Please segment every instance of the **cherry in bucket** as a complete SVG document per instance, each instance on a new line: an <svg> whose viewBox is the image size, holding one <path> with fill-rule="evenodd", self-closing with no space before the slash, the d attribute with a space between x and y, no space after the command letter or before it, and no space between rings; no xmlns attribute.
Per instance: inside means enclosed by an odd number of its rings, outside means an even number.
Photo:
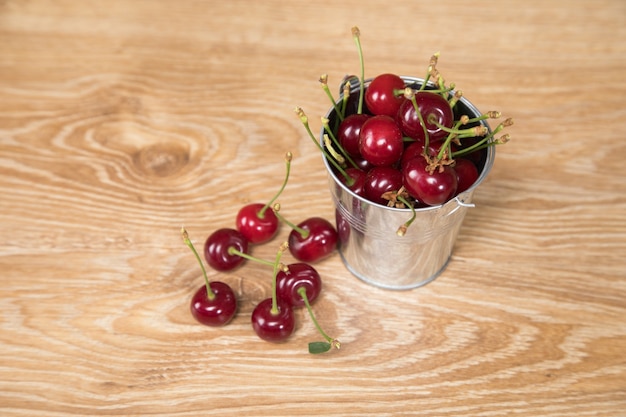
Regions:
<svg viewBox="0 0 626 417"><path fill-rule="evenodd" d="M290 172L290 166L292 158L291 152L287 152L285 156L286 168L286 174L282 186L269 202L265 204L259 203L248 204L240 209L236 217L236 228L251 244L259 244L267 242L275 236L278 230L279 222L271 208L275 201L283 191L288 181Z"/></svg>
<svg viewBox="0 0 626 417"><path fill-rule="evenodd" d="M210 282L201 259L190 239L186 230L182 227L181 231L184 243L191 249L199 263L203 273L205 284L196 291L191 300L190 309L193 316L197 321L203 324L216 327L225 325L230 322L236 313L237 309L237 299L231 287L225 283L218 281Z"/></svg>

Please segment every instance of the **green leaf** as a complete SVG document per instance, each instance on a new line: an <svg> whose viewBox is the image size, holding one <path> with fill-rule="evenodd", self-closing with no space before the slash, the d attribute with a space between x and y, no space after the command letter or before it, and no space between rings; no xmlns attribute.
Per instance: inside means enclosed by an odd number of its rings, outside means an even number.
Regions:
<svg viewBox="0 0 626 417"><path fill-rule="evenodd" d="M313 342L309 343L309 353L314 354L319 354L324 353L330 350L331 348L331 344L326 342Z"/></svg>

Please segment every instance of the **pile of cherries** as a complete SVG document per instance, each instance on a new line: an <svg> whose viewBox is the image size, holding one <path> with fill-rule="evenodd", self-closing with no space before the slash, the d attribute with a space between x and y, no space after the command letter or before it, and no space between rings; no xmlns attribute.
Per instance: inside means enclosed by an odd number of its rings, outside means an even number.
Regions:
<svg viewBox="0 0 626 417"><path fill-rule="evenodd" d="M470 188L476 181L483 166L487 147L508 142L509 135L494 136L514 122L507 118L492 131L487 128L485 120L502 117L499 112L493 111L473 117L463 114L458 105L462 92L446 85L437 68L438 54L432 55L424 81L420 83L405 80L400 76L389 73L378 75L366 85L359 31L355 26L351 32L358 48L361 70L360 77L349 76L343 81L341 100L335 100L328 88L326 75L319 79L333 106L328 118L322 118L324 141L320 143L312 132L306 114L299 106L295 110L312 140L332 166L338 178L354 193L376 204L412 210L412 217L397 230L401 237L415 218L415 208L441 205ZM326 258L336 250L338 238L337 229L324 218L312 217L297 224L291 223L280 214L280 205L274 202L286 187L290 171L291 153L286 153L286 177L278 193L267 204L255 203L244 206L236 216L235 227L215 230L205 241L204 256L209 266L218 271L233 271L249 259L272 267L272 295L257 304L251 315L252 328L261 339L272 342L283 342L291 336L295 328L294 308L305 307L324 341L309 343L309 353L323 353L341 344L322 330L313 313L311 305L319 296L322 286L319 274L311 264ZM201 258L183 228L183 239L195 255L202 269L205 283L191 298L191 312L198 322L210 326L222 326L230 322L237 312L237 296L227 284L217 281L210 282ZM251 246L268 243L275 237L281 222L292 228L287 241L280 245L273 261L258 259L250 254ZM285 265L280 260L287 249L298 262Z"/></svg>
<svg viewBox="0 0 626 417"><path fill-rule="evenodd" d="M326 219L319 217L311 217L295 225L279 214L280 206L274 202L285 188L289 177L292 155L288 152L286 156L286 175L282 186L276 195L266 204L254 203L242 207L237 214L234 228L217 229L209 235L204 244L204 257L209 266L215 270L223 272L232 271L241 266L247 260L261 263L272 267L272 295L256 305L251 316L252 328L261 339L272 342L283 342L291 336L295 329L295 308L305 307L317 329L326 341L309 343L309 353L323 353L334 347L338 349L341 344L322 330L313 313L311 305L318 297L323 286L319 273L311 264L326 258L336 250L338 236L335 227ZM190 308L192 314L197 321L208 326L223 326L230 322L238 311L237 298L232 288L222 281L209 281L201 258L189 238L187 231L183 227L182 232L183 240L196 256L204 275L205 284L196 291L192 298ZM281 221L292 228L287 241L281 244L273 261L256 258L250 254L252 246L270 242L277 234ZM282 254L288 250L298 262L286 265L281 262Z"/></svg>
<svg viewBox="0 0 626 417"><path fill-rule="evenodd" d="M336 175L352 192L374 203L393 207L413 209L441 205L468 189L477 181L484 162L487 147L507 142L510 135L494 136L513 123L512 119L506 119L490 132L483 120L502 117L498 111L491 111L476 117L461 114L458 104L463 92L454 89L454 85L447 86L437 68L438 54L432 56L423 82L406 81L396 74L386 73L378 75L366 85L363 72L363 62L358 28L353 28L352 33L358 47L361 64L361 77L349 76L344 80L341 100L335 101L328 89L326 75L319 78L334 107L330 114L332 120L321 118L325 133L323 145L317 145L332 165ZM301 108L295 108L313 141L317 142L308 125L308 119ZM407 224L398 230L399 236L405 233ZM350 94L358 88L359 94Z"/></svg>

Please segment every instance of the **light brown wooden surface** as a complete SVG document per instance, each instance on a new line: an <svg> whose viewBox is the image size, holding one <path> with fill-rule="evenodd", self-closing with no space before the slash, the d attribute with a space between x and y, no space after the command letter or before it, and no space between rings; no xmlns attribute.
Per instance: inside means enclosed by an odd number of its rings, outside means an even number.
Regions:
<svg viewBox="0 0 626 417"><path fill-rule="evenodd" d="M411 2L339 1L33 1L3 0L0 4L0 410L2 416L150 415L157 416L412 416L626 416L626 147L624 137L626 78L626 3L621 1ZM235 213L245 202L266 201L281 183L284 151L294 152L291 180L281 200L283 213L295 221L315 214L332 218L333 212L322 162L292 109L302 105L315 124L329 104L316 79L326 72L334 89L344 74L358 72L358 59L349 29L356 24L361 28L367 76L385 72L422 76L430 53L441 51L440 70L482 110L498 109L515 119L511 142L498 150L495 166L475 195L448 268L433 283L414 291L390 292L363 284L346 271L337 255L316 265L324 280L324 292L313 308L325 329L343 342L342 349L318 357L307 354L306 345L319 337L304 312L298 312L298 330L286 345L261 342L253 333L248 319L255 304L270 294L269 268L249 263L234 272L209 274L233 285L241 297L239 314L229 326L216 330L196 324L189 312L190 295L203 283L197 263L179 236L183 224L198 247L216 227L233 227ZM270 259L289 232L283 227L274 243L255 248L253 254Z"/></svg>

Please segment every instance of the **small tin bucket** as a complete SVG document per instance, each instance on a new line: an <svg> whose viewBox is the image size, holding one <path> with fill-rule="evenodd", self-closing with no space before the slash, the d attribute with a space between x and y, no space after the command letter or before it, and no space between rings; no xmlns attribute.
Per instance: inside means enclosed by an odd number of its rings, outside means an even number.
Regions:
<svg viewBox="0 0 626 417"><path fill-rule="evenodd" d="M490 146L484 150L479 165L479 178L469 189L442 205L416 209L416 217L403 237L397 235L397 229L411 217L411 209L402 209L386 206L371 202L355 194L342 183L325 157L324 162L329 174L329 182L332 199L335 205L336 223L339 236L338 250L345 265L352 274L364 281L375 286L387 289L404 290L422 286L434 280L447 266L467 209L474 206L471 202L474 191L489 173L495 158L495 146ZM466 98L461 98L455 107L455 113L476 117L481 114ZM402 77L407 85L417 88L423 83L422 79L411 77ZM331 108L325 117L330 120L330 127L336 122L335 108ZM358 86L352 86L352 92L358 92ZM482 124L491 132L487 123L483 121ZM324 129L319 140L323 141ZM367 79L366 85L372 81Z"/></svg>

